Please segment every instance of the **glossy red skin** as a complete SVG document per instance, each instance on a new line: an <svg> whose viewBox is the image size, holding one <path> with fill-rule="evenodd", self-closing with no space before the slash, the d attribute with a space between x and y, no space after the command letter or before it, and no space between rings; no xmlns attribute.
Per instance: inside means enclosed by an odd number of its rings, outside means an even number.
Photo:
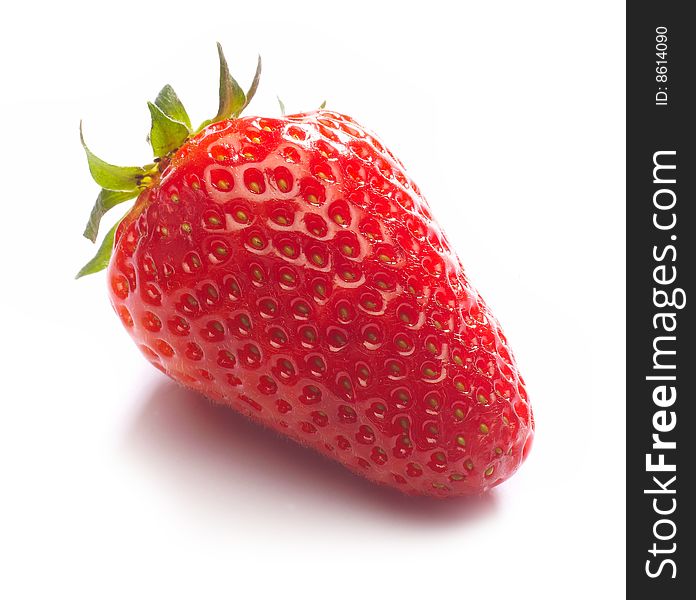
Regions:
<svg viewBox="0 0 696 600"><path fill-rule="evenodd" d="M524 384L500 326L469 281L442 232L431 218L428 205L397 159L374 136L348 117L327 110L275 119L248 117L213 124L182 146L162 170L160 182L142 194L133 210L120 226L108 272L111 302L145 357L174 380L334 458L358 474L409 493L443 497L484 492L514 474L526 456L533 438L533 419Z"/></svg>

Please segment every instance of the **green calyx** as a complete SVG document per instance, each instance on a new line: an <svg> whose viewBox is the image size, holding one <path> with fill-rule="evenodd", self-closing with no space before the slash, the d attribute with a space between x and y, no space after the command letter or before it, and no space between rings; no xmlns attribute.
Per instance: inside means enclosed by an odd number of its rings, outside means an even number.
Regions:
<svg viewBox="0 0 696 600"><path fill-rule="evenodd" d="M86 154L89 169L93 179L101 188L83 234L89 241L96 242L102 217L115 206L134 198L157 182L162 171L169 162L172 154L191 136L213 123L228 119L238 118L256 94L261 74L261 57L258 58L256 72L246 94L230 73L221 45L217 44L220 66L219 107L215 117L202 123L197 129L193 129L186 109L171 86L164 86L154 101L147 104L151 117L151 126L148 138L152 148L154 157L153 163L140 167L125 167L113 165L97 157L86 145L80 123L80 139ZM78 273L76 278L103 270L108 265L113 249L114 240L119 221L105 236L96 254Z"/></svg>
<svg viewBox="0 0 696 600"><path fill-rule="evenodd" d="M261 73L262 65L261 57L258 58L256 71L250 87L246 95L240 86L230 73L221 45L217 43L220 66L219 103L218 112L214 118L203 122L197 131L201 130L208 125L212 123L227 119L239 117L241 113L249 104L256 92L259 82Z"/></svg>
<svg viewBox="0 0 696 600"><path fill-rule="evenodd" d="M105 236L95 256L86 264L80 270L75 277L77 278L93 273L99 272L107 267L111 256L116 230L121 221L119 221L113 226Z"/></svg>

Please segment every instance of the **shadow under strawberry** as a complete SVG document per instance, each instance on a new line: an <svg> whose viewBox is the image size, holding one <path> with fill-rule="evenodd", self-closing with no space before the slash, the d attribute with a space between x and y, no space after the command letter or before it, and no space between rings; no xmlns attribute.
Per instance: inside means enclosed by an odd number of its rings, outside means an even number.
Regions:
<svg viewBox="0 0 696 600"><path fill-rule="evenodd" d="M140 412L134 420L126 437L124 451L132 456L140 467L150 468L149 477L162 480L195 512L203 510L213 516L236 516L243 514L245 519L258 519L267 525L275 519L296 518L304 512L309 518L334 522L337 518L349 523L357 519L396 521L416 526L446 525L469 520L475 521L496 511L496 490L480 496L457 497L443 500L429 497L407 496L387 486L378 486L348 471L339 464L268 429L223 406L215 405L204 397L163 378L158 378L150 389L146 388Z"/></svg>

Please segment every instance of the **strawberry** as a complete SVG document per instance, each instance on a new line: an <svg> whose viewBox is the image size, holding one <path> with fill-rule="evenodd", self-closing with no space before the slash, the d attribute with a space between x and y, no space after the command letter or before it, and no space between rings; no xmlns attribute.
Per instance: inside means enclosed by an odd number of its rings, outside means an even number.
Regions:
<svg viewBox="0 0 696 600"><path fill-rule="evenodd" d="M156 160L146 167L116 167L97 158L85 145L90 171L102 189L84 234L94 242L101 216L115 205L138 196L134 206L106 236L97 255L77 276L107 268L109 299L128 332L149 362L174 380L340 462L354 472L409 493L443 497L485 492L514 474L532 445L534 423L524 383L500 325L470 282L419 190L397 158L373 134L347 116L324 109L276 118L239 116L254 95L260 74L260 62L251 88L246 95L231 76L220 48L220 104L217 116L194 131L183 105L168 85L149 106L152 118L150 137Z"/></svg>

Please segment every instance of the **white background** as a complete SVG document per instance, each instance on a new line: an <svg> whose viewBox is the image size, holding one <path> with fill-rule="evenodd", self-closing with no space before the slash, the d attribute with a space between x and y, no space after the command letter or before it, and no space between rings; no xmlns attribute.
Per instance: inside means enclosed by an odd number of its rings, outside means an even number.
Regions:
<svg viewBox="0 0 696 600"><path fill-rule="evenodd" d="M618 598L624 595L624 21L622 2L284 2L163 3L7 4L0 19L1 111L0 266L0 395L0 596L8 599L273 598ZM103 274L75 282L72 277L94 249L80 234L96 194L78 139L79 118L94 152L118 164L147 163L148 100L167 82L173 84L197 122L213 115L217 107L217 62L214 41L223 42L232 70L247 87L257 52L264 57L264 75L252 113L277 115L276 93L291 112L314 108L323 100L375 130L407 165L459 252L472 279L502 321L527 381L537 421L536 443L524 468L486 499L445 502L407 498L355 478L343 469L171 384L141 358L108 305Z"/></svg>

